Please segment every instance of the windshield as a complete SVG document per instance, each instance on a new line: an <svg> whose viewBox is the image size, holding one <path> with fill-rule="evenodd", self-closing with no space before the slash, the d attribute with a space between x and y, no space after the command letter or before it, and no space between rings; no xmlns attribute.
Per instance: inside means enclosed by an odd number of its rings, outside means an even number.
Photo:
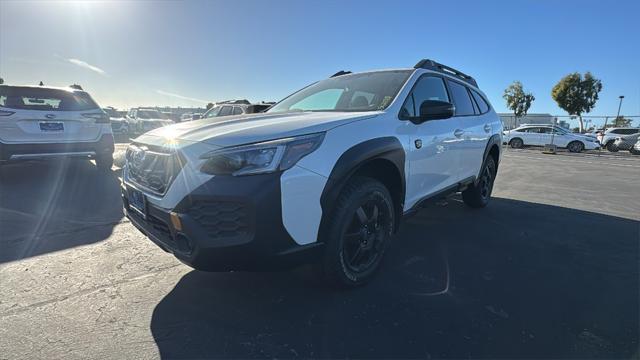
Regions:
<svg viewBox="0 0 640 360"><path fill-rule="evenodd" d="M294 111L373 111L382 110L389 106L413 70L396 70L353 74L340 76L320 81L297 92L272 107L266 112L271 113Z"/></svg>
<svg viewBox="0 0 640 360"><path fill-rule="evenodd" d="M160 112L156 110L138 110L137 115L138 118L147 119L162 119L164 118Z"/></svg>

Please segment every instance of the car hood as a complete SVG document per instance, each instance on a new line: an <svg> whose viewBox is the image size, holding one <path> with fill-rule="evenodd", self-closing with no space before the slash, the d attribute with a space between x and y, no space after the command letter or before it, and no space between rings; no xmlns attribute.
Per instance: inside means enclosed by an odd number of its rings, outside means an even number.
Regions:
<svg viewBox="0 0 640 360"><path fill-rule="evenodd" d="M181 123L151 131L141 136L135 141L152 144L161 144L171 140L178 143L191 142L204 142L211 145L223 147L245 144L319 132L323 132L344 124L363 119L374 117L382 112L296 112L281 114L254 114L203 119Z"/></svg>

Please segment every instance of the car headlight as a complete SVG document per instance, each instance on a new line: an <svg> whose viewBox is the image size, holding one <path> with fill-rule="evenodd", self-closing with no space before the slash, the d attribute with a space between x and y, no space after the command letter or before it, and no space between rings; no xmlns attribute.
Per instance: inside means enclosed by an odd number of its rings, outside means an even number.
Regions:
<svg viewBox="0 0 640 360"><path fill-rule="evenodd" d="M308 135L288 138L216 150L204 154L200 158L206 160L201 167L202 172L213 175L229 175L236 176L269 173L290 168L305 156L316 150L324 140L324 133L317 133Z"/></svg>

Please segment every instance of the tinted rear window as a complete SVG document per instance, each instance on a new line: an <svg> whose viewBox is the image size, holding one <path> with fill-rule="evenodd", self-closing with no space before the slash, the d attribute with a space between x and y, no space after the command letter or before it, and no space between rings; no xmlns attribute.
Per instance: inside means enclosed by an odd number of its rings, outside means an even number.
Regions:
<svg viewBox="0 0 640 360"><path fill-rule="evenodd" d="M474 109L466 87L453 81L449 81L450 89L453 100L455 107L455 115L457 116L474 115Z"/></svg>
<svg viewBox="0 0 640 360"><path fill-rule="evenodd" d="M489 107L487 103L482 96L472 89L470 89L473 97L479 108L481 114L482 114L486 113L489 109Z"/></svg>
<svg viewBox="0 0 640 360"><path fill-rule="evenodd" d="M99 108L95 101L90 97L88 93L77 91L71 92L63 90L43 88L0 86L0 105L7 108L29 110L56 111L84 111Z"/></svg>

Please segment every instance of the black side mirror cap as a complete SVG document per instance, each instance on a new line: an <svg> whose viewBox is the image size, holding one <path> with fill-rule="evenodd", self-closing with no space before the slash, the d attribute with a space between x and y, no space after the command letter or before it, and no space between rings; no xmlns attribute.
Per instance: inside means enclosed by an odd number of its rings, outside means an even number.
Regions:
<svg viewBox="0 0 640 360"><path fill-rule="evenodd" d="M455 113L455 106L448 102L436 100L424 100L420 106L419 122L423 122L433 120L438 120L447 119L453 117Z"/></svg>

